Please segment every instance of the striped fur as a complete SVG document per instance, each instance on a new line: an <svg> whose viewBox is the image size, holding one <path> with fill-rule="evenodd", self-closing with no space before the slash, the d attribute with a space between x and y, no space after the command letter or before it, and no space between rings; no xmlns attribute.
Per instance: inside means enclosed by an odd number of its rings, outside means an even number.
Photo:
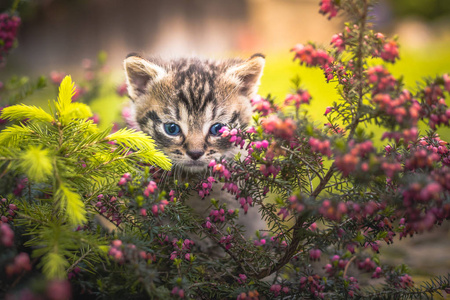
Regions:
<svg viewBox="0 0 450 300"><path fill-rule="evenodd" d="M264 56L257 54L247 60L233 59L220 61L195 58L184 58L173 60L163 60L159 58L145 59L137 55L133 54L127 57L124 63L129 95L132 101L135 121L139 126L141 130L152 136L157 144L171 159L174 165L188 172L197 172L205 169L211 159L217 159L224 155L229 157L235 153L228 142L223 138L210 134L211 125L218 123L229 125L245 126L250 122L252 111L250 99L256 94L264 64ZM166 123L174 123L180 126L181 132L174 137L165 132L164 127ZM191 153L196 153L195 158Z"/></svg>

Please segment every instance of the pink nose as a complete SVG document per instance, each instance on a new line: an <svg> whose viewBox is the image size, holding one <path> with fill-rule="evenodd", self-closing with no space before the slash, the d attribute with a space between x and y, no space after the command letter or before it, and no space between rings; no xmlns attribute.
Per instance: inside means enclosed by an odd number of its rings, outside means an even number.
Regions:
<svg viewBox="0 0 450 300"><path fill-rule="evenodd" d="M188 156L189 156L194 160L198 160L204 153L203 151L188 151L186 152Z"/></svg>

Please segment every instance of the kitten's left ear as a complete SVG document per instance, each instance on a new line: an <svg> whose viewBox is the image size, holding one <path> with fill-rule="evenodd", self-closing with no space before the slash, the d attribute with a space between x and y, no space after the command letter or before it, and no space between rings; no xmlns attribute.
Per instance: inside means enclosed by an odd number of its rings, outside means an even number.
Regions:
<svg viewBox="0 0 450 300"><path fill-rule="evenodd" d="M241 93L251 98L257 93L258 88L260 84L260 79L262 75L265 63L265 59L264 55L260 54L254 54L247 60L239 64L233 66L228 69L225 76L237 78L240 88Z"/></svg>
<svg viewBox="0 0 450 300"><path fill-rule="evenodd" d="M165 77L167 73L165 69L133 53L133 54L128 55L124 62L124 66L126 78L128 92L131 99L135 101L142 95L148 92L149 87L154 83L160 80Z"/></svg>

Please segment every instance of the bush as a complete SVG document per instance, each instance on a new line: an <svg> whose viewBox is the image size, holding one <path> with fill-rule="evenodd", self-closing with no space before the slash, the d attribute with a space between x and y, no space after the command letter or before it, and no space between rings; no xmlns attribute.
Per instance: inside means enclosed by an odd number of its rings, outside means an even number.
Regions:
<svg viewBox="0 0 450 300"><path fill-rule="evenodd" d="M427 79L414 91L405 90L401 81L393 77L383 63L394 63L399 57L397 42L371 30L370 13L373 3L368 0L325 1L320 2L320 12L332 18L340 12L348 18L343 32L332 36L331 49L325 50L312 43L293 47L294 60L309 67L322 68L327 82L335 84L341 97L324 112L330 122L321 127L308 120L306 106L314 98L294 79L295 90L279 105L271 97L251 99L255 111L254 126L249 128L223 128L221 137L246 150L247 156L239 156L233 161L210 161L207 178L199 178L194 185L178 181L160 170L170 168L169 162L154 146L150 138L141 133L126 129L110 134L110 128L101 131L88 119L91 115L88 105L70 101L74 91L70 76L62 80L58 99L48 113L34 106L17 105L3 108L1 119L20 123L11 124L0 133L1 178L18 184L6 186L0 208L2 214L0 263L6 272L1 275L1 291L11 297L43 296L52 299L80 298L133 299L149 298L249 299L296 298L300 299L395 298L417 298L450 292L449 276L435 278L419 287L415 286L406 266L391 266L383 263L377 254L398 235L403 238L431 230L450 218L450 163L448 143L439 138L435 129L449 126L450 112L444 99L450 92L450 77L445 75ZM258 208L269 226L269 231L257 232L254 240L244 239L241 228L235 222L237 216ZM213 257L201 252L195 242L189 239L190 233L208 237L223 249L224 254ZM211 208L209 218L199 219L184 202L191 194L198 194ZM243 209L230 211L219 199L209 199L210 190L222 188L235 196ZM365 124L374 124L385 130L381 140L389 142L383 148L366 128ZM99 215L110 221L109 231L100 224ZM418 123L427 128L425 134L419 134Z"/></svg>

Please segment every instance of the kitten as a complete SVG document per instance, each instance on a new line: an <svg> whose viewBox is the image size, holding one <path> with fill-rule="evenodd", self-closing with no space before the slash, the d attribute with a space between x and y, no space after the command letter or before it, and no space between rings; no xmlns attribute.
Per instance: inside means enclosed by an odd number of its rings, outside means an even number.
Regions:
<svg viewBox="0 0 450 300"><path fill-rule="evenodd" d="M246 60L237 59L219 60L205 60L197 58L184 58L172 60L164 60L157 58L145 59L135 54L131 54L125 59L124 63L128 92L131 99L132 119L139 129L151 136L159 147L172 161L174 168L178 168L189 177L194 173L205 172L210 161L224 156L231 159L237 152L236 147L220 136L219 130L226 125L247 126L251 120L252 110L250 99L256 95L265 62L264 55L256 54ZM256 207L250 209L245 217L241 211L238 223L245 226L247 238L257 231L266 227ZM186 203L198 214L204 218L208 216L209 201L193 195ZM217 184L211 197L226 203L228 208L239 208L240 206L233 196L220 190Z"/></svg>

